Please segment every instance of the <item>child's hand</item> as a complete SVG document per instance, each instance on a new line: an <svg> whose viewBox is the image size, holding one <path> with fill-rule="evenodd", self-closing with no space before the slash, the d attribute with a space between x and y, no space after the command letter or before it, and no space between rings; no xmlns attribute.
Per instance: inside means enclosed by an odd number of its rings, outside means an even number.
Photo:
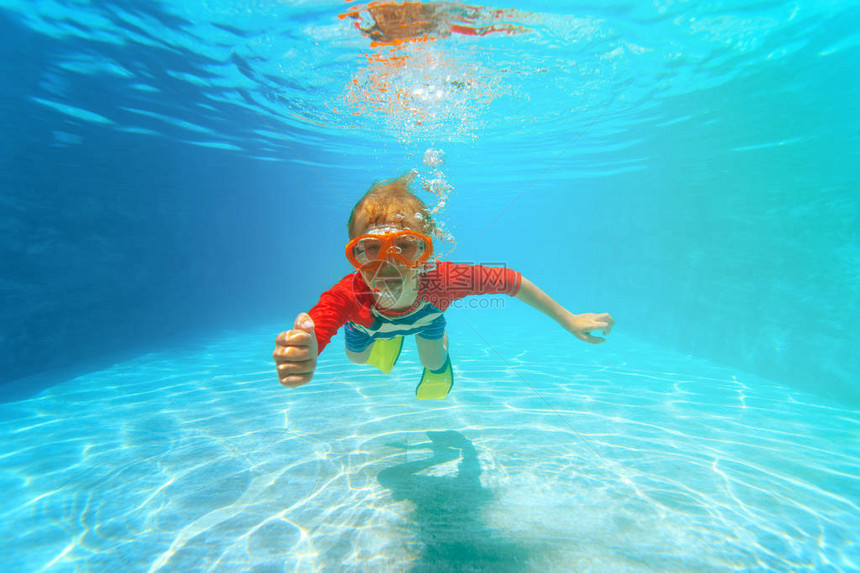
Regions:
<svg viewBox="0 0 860 573"><path fill-rule="evenodd" d="M614 324L614 320L609 313L603 313L599 314L591 313L584 313L579 315L571 314L565 324L566 329L580 340L594 344L601 344L607 340L604 338L598 337L591 335L592 331L603 331L603 335L609 335Z"/></svg>
<svg viewBox="0 0 860 573"><path fill-rule="evenodd" d="M276 339L276 347L273 353L280 384L293 388L303 385L310 381L313 375L316 365L318 353L318 346L313 321L307 313L300 313L297 317L292 330L279 334Z"/></svg>

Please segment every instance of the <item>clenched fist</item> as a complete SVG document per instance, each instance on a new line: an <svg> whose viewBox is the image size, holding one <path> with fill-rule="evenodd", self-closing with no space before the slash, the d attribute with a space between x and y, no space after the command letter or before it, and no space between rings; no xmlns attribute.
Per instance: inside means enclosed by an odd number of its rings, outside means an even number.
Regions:
<svg viewBox="0 0 860 573"><path fill-rule="evenodd" d="M273 358L276 363L278 378L281 384L293 388L303 385L310 381L313 375L316 365L318 353L318 346L313 321L307 313L300 313L296 318L293 329L279 334L276 339L276 347L273 353Z"/></svg>

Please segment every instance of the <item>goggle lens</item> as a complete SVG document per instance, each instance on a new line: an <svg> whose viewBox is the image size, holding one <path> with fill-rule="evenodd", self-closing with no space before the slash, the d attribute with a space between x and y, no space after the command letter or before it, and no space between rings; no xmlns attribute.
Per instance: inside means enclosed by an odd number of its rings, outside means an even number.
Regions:
<svg viewBox="0 0 860 573"><path fill-rule="evenodd" d="M363 264L364 264L377 260L382 247L382 241L377 238L362 238L353 244L352 250L354 258Z"/></svg>
<svg viewBox="0 0 860 573"><path fill-rule="evenodd" d="M416 261L421 257L426 249L426 242L418 237L412 236L404 236L398 238L393 241L393 246L399 255L409 261Z"/></svg>

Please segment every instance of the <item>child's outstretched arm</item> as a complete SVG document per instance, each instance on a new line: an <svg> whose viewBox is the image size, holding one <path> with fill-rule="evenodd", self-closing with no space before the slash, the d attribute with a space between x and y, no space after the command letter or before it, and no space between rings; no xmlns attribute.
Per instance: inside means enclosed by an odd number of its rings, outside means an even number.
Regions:
<svg viewBox="0 0 860 573"><path fill-rule="evenodd" d="M520 289L514 297L539 310L553 319L579 339L594 344L599 344L605 342L606 338L592 336L592 331L603 331L604 336L610 334L614 321L609 313L596 314L594 313L574 314L563 307L535 285L524 277L521 277Z"/></svg>

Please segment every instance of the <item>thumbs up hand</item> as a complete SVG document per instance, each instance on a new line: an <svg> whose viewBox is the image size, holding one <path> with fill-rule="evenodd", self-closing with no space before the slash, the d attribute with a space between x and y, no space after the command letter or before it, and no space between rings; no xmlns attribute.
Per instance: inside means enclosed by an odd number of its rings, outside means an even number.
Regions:
<svg viewBox="0 0 860 573"><path fill-rule="evenodd" d="M310 381L313 375L316 365L318 353L318 345L315 333L313 319L306 313L300 313L295 320L293 329L280 333L276 339L276 347L273 354L279 380L282 385L293 388L303 385Z"/></svg>

